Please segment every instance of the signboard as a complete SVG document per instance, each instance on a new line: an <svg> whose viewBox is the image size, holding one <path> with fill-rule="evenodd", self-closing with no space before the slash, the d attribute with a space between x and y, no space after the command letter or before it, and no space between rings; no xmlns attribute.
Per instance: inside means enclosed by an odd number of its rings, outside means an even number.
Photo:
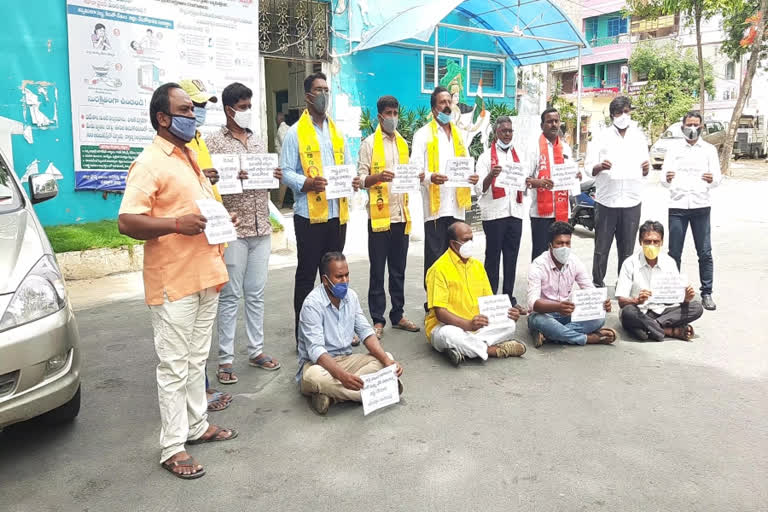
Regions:
<svg viewBox="0 0 768 512"><path fill-rule="evenodd" d="M149 117L149 104L153 91L163 83L191 79L205 80L204 85L208 91L220 91L231 82L239 81L254 89L258 89L258 2L227 0L171 3L163 0L122 0L118 2L99 2L97 7L87 0L67 0L68 38L76 189L120 191L124 189L127 170L138 154L151 143L155 135ZM208 122L213 125L223 124L224 116L220 105L209 104Z"/></svg>

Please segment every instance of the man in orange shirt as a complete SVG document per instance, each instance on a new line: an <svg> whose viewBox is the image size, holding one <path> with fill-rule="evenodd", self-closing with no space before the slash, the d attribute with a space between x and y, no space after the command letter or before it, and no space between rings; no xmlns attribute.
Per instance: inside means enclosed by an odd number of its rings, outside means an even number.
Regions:
<svg viewBox="0 0 768 512"><path fill-rule="evenodd" d="M162 428L160 437L162 466L176 476L185 479L199 478L205 474L204 468L186 453L184 445L234 439L238 433L233 429L224 429L208 423L205 387L205 361L209 353L213 325L217 309L219 290L228 279L221 245L209 245L205 233L206 219L201 215L196 200L214 199L210 183L198 166L195 152L185 146L196 133L193 102L176 83L166 83L153 93L150 105L150 121L157 134L152 143L141 153L130 167L118 220L120 233L146 241L144 259L144 284L146 301L151 312L156 352L160 361L156 371Z"/></svg>

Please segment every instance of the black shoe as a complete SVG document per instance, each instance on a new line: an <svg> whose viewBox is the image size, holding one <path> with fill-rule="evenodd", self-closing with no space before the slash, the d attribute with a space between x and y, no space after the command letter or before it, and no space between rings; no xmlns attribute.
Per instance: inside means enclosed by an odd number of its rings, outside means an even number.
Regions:
<svg viewBox="0 0 768 512"><path fill-rule="evenodd" d="M630 334L636 338L642 341L646 341L649 339L649 335L647 331L645 329L639 328L632 328L634 329L629 329Z"/></svg>
<svg viewBox="0 0 768 512"><path fill-rule="evenodd" d="M707 310L712 311L716 310L716 305L712 298L711 294L702 294L701 298L702 300L702 306Z"/></svg>
<svg viewBox="0 0 768 512"><path fill-rule="evenodd" d="M455 348L449 348L444 352L448 358L455 367L458 367L464 359L463 355Z"/></svg>

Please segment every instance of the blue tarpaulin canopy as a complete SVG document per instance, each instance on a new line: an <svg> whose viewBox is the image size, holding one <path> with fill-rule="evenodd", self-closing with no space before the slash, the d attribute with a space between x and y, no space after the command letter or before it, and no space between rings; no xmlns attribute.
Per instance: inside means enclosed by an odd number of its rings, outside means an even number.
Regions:
<svg viewBox="0 0 768 512"><path fill-rule="evenodd" d="M521 0L517 2L493 0L416 0L405 2L389 1L394 14L362 33L361 41L354 51L358 51L411 39L428 41L438 27L482 34L495 38L501 54L508 56L516 66L535 64L576 57L582 47L582 54L589 52L589 46L581 33L572 22L555 4L548 0ZM453 11L469 19L469 26L448 24L441 21Z"/></svg>

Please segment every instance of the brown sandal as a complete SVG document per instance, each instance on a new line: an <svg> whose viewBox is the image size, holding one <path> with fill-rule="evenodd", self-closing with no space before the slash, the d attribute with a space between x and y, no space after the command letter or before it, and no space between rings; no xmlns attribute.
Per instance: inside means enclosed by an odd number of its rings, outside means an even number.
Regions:
<svg viewBox="0 0 768 512"><path fill-rule="evenodd" d="M421 328L413 322L403 317L398 324L393 324L392 327L393 329L404 330L410 332L419 332Z"/></svg>
<svg viewBox="0 0 768 512"><path fill-rule="evenodd" d="M610 328L602 328L598 330L598 335L600 340L600 344L610 344L614 343L617 339L617 333L614 329ZM608 334L603 334L603 331L608 331ZM610 335L610 341L608 341L604 338L608 338Z"/></svg>
<svg viewBox="0 0 768 512"><path fill-rule="evenodd" d="M191 457L188 458L183 460L170 461L170 459L162 463L161 466L178 478L187 480L196 479L205 476L206 470ZM174 471L175 468L185 468L188 467L196 470L194 473L186 474ZM200 467L200 470L195 468Z"/></svg>
<svg viewBox="0 0 768 512"><path fill-rule="evenodd" d="M238 436L238 432L234 429L229 429L216 426L214 431L211 436L206 438L202 437L194 440L188 440L186 444L195 445L214 442L220 442L232 440ZM230 432L230 435L222 438L218 437L221 432Z"/></svg>

